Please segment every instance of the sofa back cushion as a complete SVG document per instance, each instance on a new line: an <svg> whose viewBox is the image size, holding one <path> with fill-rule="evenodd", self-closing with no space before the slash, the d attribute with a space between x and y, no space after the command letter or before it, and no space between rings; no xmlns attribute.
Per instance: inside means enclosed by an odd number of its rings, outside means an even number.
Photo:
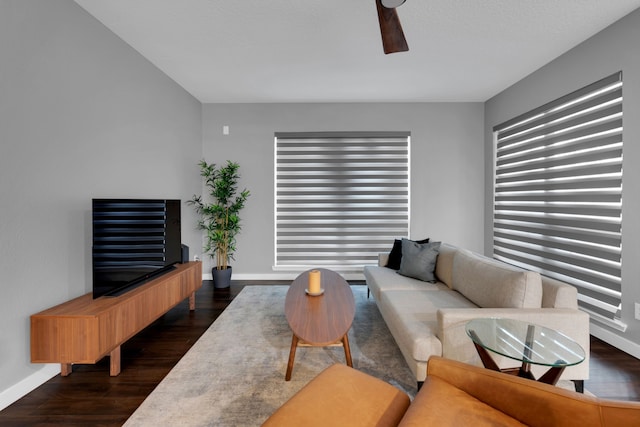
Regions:
<svg viewBox="0 0 640 427"><path fill-rule="evenodd" d="M452 289L453 287L452 283L453 263L454 256L458 249L450 244L442 243L439 248L439 252L436 263L435 273L438 280Z"/></svg>
<svg viewBox="0 0 640 427"><path fill-rule="evenodd" d="M399 427L429 425L448 426L471 425L475 426L486 425L509 425L586 427L599 426L637 426L640 419L640 404L635 402L606 400L511 375L506 375L487 369L433 356L428 363L427 379L415 398L401 422ZM448 393L440 387L433 387L429 384L434 378L438 378L440 385L447 384L465 395ZM493 417L490 411L497 411L512 418L505 421ZM483 415L487 410L491 416ZM450 409L458 409L457 413Z"/></svg>
<svg viewBox="0 0 640 427"><path fill-rule="evenodd" d="M454 254L452 277L453 289L459 292L478 306L488 308L540 308L542 299L542 287L540 274L536 272L521 270L496 260L480 256L464 250L459 250Z"/></svg>
<svg viewBox="0 0 640 427"><path fill-rule="evenodd" d="M577 298L577 289L576 287L552 278L544 276L541 277L543 291L542 306L544 308L561 308L578 309Z"/></svg>

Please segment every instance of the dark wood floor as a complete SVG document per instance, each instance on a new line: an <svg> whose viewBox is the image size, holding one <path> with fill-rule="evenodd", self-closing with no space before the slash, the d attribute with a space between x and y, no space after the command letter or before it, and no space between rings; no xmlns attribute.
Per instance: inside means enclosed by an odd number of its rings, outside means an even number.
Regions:
<svg viewBox="0 0 640 427"><path fill-rule="evenodd" d="M234 282L230 290L214 292L210 283L206 282L196 296L196 312L189 312L187 303L183 302L122 346L122 373L116 377L110 377L108 358L95 365L74 365L73 372L69 377L56 376L4 410L0 412L0 426L44 426L53 425L76 426L121 426L148 395L220 314L245 285L260 284L256 282ZM590 379L585 382L585 388L600 397L614 399L640 401L640 360L620 351L597 339L592 338Z"/></svg>

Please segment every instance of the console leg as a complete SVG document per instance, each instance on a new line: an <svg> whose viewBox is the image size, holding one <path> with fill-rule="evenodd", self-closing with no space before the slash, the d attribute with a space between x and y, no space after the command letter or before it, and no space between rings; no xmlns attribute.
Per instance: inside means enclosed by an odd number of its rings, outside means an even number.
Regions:
<svg viewBox="0 0 640 427"><path fill-rule="evenodd" d="M61 363L61 376L67 376L71 374L72 372L72 364L70 363Z"/></svg>
<svg viewBox="0 0 640 427"><path fill-rule="evenodd" d="M110 376L118 376L121 370L121 347L117 346L114 350L111 351L110 356Z"/></svg>
<svg viewBox="0 0 640 427"><path fill-rule="evenodd" d="M193 292L189 297L189 307L190 311L194 311L195 309L195 292Z"/></svg>

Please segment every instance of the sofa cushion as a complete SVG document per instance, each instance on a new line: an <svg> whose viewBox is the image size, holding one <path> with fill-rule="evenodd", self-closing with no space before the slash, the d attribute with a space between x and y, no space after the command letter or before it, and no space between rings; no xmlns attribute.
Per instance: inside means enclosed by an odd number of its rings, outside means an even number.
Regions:
<svg viewBox="0 0 640 427"><path fill-rule="evenodd" d="M522 427L526 425L498 410L438 377L428 376L423 386L408 409L398 426L404 427L440 426L444 427L471 426L477 427L488 426L494 427L499 426L515 426Z"/></svg>
<svg viewBox="0 0 640 427"><path fill-rule="evenodd" d="M457 251L454 257L454 263L452 277L453 289L458 291L479 306L489 308L540 308L542 299L542 287L540 274L536 272L521 270L496 260L476 255L466 251Z"/></svg>
<svg viewBox="0 0 640 427"><path fill-rule="evenodd" d="M435 273L438 280L446 285L452 290L452 284L453 262L454 256L458 249L454 246L442 243L440 247L436 265Z"/></svg>
<svg viewBox="0 0 640 427"><path fill-rule="evenodd" d="M402 239L395 239L393 246L388 256L387 263L384 265L388 268L399 271L402 257ZM424 243L428 243L430 239L426 238L427 239L418 240L414 242L421 244Z"/></svg>
<svg viewBox="0 0 640 427"><path fill-rule="evenodd" d="M390 290L429 290L433 291L450 289L444 284L439 282L431 283L400 275L394 270L384 267L368 265L364 267L363 271L367 285L376 300L379 300L381 293Z"/></svg>
<svg viewBox="0 0 640 427"><path fill-rule="evenodd" d="M428 361L428 379L437 378L443 381L501 412L529 426L563 426L568 427L617 426L636 426L640 417L640 405L636 402L609 401L563 389L552 385L515 376L442 358L435 357ZM411 407L419 403L429 406L432 399L445 400L438 394L418 399L425 389L424 386L418 393ZM467 424L450 424L443 421L435 424L441 426ZM474 422L468 425L482 425ZM460 407L461 412L467 408ZM422 425L431 425L426 422Z"/></svg>
<svg viewBox="0 0 640 427"><path fill-rule="evenodd" d="M543 308L563 308L578 309L577 300L577 288L568 284L549 277L541 276L543 292L542 305Z"/></svg>
<svg viewBox="0 0 640 427"><path fill-rule="evenodd" d="M438 328L437 313L439 308L476 308L478 307L457 292L449 290L431 291L394 291L390 290L381 293L378 305L381 313L387 325L398 345L406 356L418 361L427 361L431 355L442 355L442 345L440 340L437 336Z"/></svg>
<svg viewBox="0 0 640 427"><path fill-rule="evenodd" d="M296 427L303 426L307 427L316 426L322 427L338 425L353 426L396 426L410 404L408 395L384 381L341 364L335 364L323 371L306 385L267 419L263 426L283 427L288 426Z"/></svg>
<svg viewBox="0 0 640 427"><path fill-rule="evenodd" d="M436 260L438 256L438 250L440 246L440 242L425 243L421 244L406 239L402 239L402 248L403 254L398 273L404 276L410 277L429 282L436 282L435 271Z"/></svg>

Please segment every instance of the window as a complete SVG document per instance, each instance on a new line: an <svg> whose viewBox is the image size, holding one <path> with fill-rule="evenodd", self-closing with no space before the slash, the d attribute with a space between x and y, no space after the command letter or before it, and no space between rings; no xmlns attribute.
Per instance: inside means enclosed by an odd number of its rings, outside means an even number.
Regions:
<svg viewBox="0 0 640 427"><path fill-rule="evenodd" d="M622 330L626 326L619 321L621 306L621 283L622 175L623 141L622 76L620 72L513 119L494 128L497 141L496 154L493 248L495 258L571 283L578 288L579 305L595 319Z"/></svg>
<svg viewBox="0 0 640 427"><path fill-rule="evenodd" d="M377 263L377 253L389 251L394 238L409 235L409 133L403 132L330 132L326 133L276 133L275 138L275 255L275 268L298 271L313 267L333 268L339 271L360 271L363 265Z"/></svg>

